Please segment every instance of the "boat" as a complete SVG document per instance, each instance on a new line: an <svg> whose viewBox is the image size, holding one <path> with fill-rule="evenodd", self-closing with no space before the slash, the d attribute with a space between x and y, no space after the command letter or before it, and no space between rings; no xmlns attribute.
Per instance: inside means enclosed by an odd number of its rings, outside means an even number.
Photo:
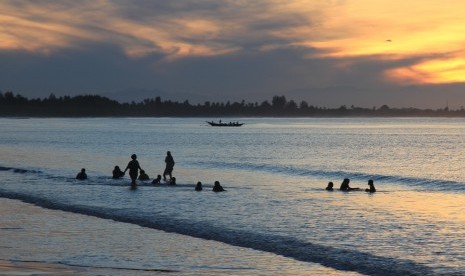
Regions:
<svg viewBox="0 0 465 276"><path fill-rule="evenodd" d="M217 122L211 121L212 122L207 121L207 123L211 126L229 127L239 127L243 125L244 123L235 122L223 123L221 121Z"/></svg>

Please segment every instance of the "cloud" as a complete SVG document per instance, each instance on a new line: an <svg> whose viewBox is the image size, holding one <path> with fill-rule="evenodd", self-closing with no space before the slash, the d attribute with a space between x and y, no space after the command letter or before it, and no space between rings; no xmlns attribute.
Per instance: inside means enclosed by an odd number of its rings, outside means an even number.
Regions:
<svg viewBox="0 0 465 276"><path fill-rule="evenodd" d="M465 69L462 46L465 41L465 23L461 12L465 7L465 3L457 2L445 4L432 0L415 1L347 0L316 1L312 0L263 0L249 1L227 0L185 0L155 1L100 0L62 1L40 0L35 1L5 0L0 3L0 57L4 66L0 70L1 89L21 90L23 94L68 92L79 93L96 91L107 92L133 87L151 90L158 89L184 95L192 95L199 99L264 100L273 95L285 94L332 105L354 100L368 104L377 103L377 97L386 101L391 97L404 104L403 96L418 99L408 92L412 86L426 88L417 90L441 89L448 93L460 88L464 81ZM430 100L424 98L423 103L431 104Z"/></svg>
<svg viewBox="0 0 465 276"><path fill-rule="evenodd" d="M308 18L300 11L293 10L293 6L284 1L269 1L259 0L249 3L238 1L215 1L211 0L199 1L91 1L5 1L0 4L3 11L0 20L2 27L0 49L18 50L19 49L34 52L47 53L66 48L78 48L91 42L111 43L122 48L128 56L136 58L142 57L155 53L162 53L171 58L222 55L232 53L251 45L261 46L276 39L279 43L287 43L280 34L290 29L309 24ZM288 37L287 44L292 43Z"/></svg>

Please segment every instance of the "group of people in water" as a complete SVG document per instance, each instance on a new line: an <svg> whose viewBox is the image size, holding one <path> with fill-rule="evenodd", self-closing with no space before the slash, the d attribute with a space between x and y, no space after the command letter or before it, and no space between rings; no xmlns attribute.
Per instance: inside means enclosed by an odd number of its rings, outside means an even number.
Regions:
<svg viewBox="0 0 465 276"><path fill-rule="evenodd" d="M360 190L360 188L354 188L349 186L350 180L351 179L345 178L341 184L340 186L340 190L343 191L349 191ZM376 189L375 189L373 180L369 179L371 180L368 180L368 184L369 188L365 189L366 192L372 193L376 192ZM333 191L333 186L334 186L333 182L329 182L326 188L324 188L328 191Z"/></svg>
<svg viewBox="0 0 465 276"><path fill-rule="evenodd" d="M119 166L115 166L112 174L113 174L112 178L117 179L122 178L129 169L129 175L131 179L131 187L136 189L137 185L136 180L145 181L151 180L150 178L141 167L137 159L137 155L132 153L131 159L123 172ZM167 151L167 155L165 158L165 162L166 166L163 174L163 180L168 182L169 185L176 185L176 177L172 176L173 171L175 163L170 151ZM221 192L226 190L220 185L219 181L215 181L213 189L214 192ZM87 175L83 167L80 172L77 174L76 179L83 180L87 179ZM162 175L157 175L157 178L153 179L152 184L160 184L162 177ZM199 181L195 187L195 191L202 191L203 187L201 182ZM167 180L166 176L169 176L169 180Z"/></svg>

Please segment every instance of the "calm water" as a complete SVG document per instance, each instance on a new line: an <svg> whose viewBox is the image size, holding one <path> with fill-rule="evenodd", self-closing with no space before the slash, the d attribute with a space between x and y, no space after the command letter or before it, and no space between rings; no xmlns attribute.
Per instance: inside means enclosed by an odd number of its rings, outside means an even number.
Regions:
<svg viewBox="0 0 465 276"><path fill-rule="evenodd" d="M235 119L247 123L241 128L216 128L207 126L204 119L142 118L106 119L0 119L0 196L32 202L42 207L95 216L91 220L125 222L158 235L161 229L175 241L180 233L209 248L215 248L214 242L254 251L244 258L241 250L227 255L254 272L284 273L270 268L262 254L268 254L289 260L285 265L295 274L316 271L315 264L321 264L334 273L350 271L371 275L464 275L465 268L465 176L462 172L465 153L465 119L346 118L342 119ZM151 178L163 172L166 150L171 150L176 162L174 173L178 183L177 187L157 186L141 182L136 192L128 189L129 179L110 180L111 171L116 164L124 168L134 152ZM77 249L70 249L60 262L81 265L96 265L111 267L121 265L121 252L106 252L113 258L102 258L98 252L80 257ZM344 177L351 178L351 186L365 188L368 179L373 179L378 190L377 194L332 192L323 191L327 181L334 181L337 188ZM210 268L191 265L173 257L156 264L156 269L193 270L197 273L213 273ZM142 251L140 256L123 256L132 267L153 267L151 252ZM219 180L228 192L217 194L210 191L214 180ZM83 166L87 169L89 180L80 182L73 178ZM194 184L201 180L206 186L200 194L193 191ZM135 237L126 240L118 238L118 243L132 243ZM209 250L212 258L224 250ZM44 261L57 261L58 255Z"/></svg>

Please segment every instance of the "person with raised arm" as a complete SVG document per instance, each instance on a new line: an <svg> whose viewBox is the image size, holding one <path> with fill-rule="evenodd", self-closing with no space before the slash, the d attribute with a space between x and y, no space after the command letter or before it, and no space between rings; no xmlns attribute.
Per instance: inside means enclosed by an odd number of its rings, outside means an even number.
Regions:
<svg viewBox="0 0 465 276"><path fill-rule="evenodd" d="M342 191L346 191L359 190L359 188L352 188L349 186L350 180L351 179L345 178L341 184L340 189Z"/></svg>

